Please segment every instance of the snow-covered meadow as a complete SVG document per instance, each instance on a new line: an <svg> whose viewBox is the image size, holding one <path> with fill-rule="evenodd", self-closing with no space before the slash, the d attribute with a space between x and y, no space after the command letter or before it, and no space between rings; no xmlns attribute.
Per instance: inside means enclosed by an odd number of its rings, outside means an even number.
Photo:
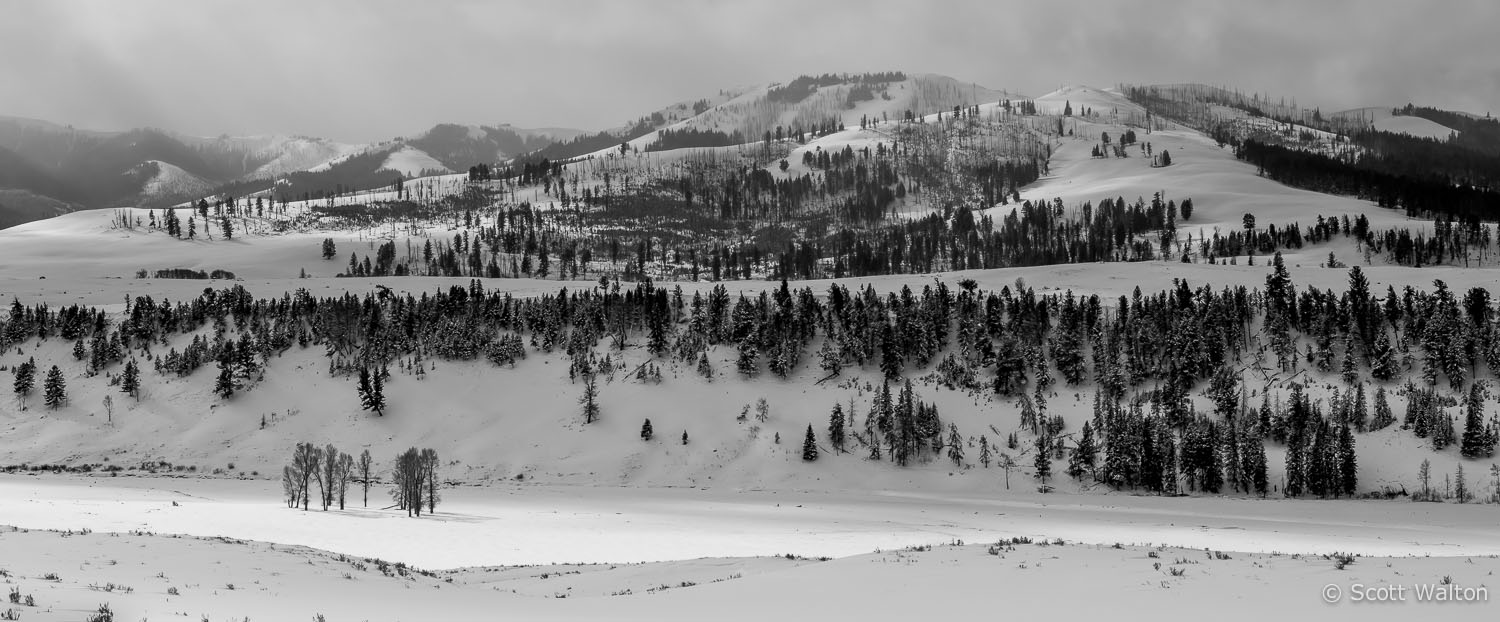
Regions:
<svg viewBox="0 0 1500 622"><path fill-rule="evenodd" d="M0 477L0 492L8 501L0 519L23 529L0 529L0 564L10 585L35 599L36 608L15 607L30 619L73 619L105 602L123 619L158 619L183 613L218 620L306 618L321 612L330 620L491 619L498 615L529 619L759 619L780 614L887 619L914 615L1033 612L1072 619L1149 608L1157 615L1185 615L1217 607L1225 620L1317 614L1320 619L1408 619L1411 615L1480 620L1494 614L1491 602L1419 602L1414 590L1404 602L1350 602L1354 589L1457 585L1487 600L1500 548L1492 507L1435 504L1020 494L1001 499L898 491L867 493L504 485L449 489L442 512L420 520L376 508L303 512L275 503L276 488L264 481L27 475ZM1342 589L1341 603L1324 601L1328 584Z"/></svg>

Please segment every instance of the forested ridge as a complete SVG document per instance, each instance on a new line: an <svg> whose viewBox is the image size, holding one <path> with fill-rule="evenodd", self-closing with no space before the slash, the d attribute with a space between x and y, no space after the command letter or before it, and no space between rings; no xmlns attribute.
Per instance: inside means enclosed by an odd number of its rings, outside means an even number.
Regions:
<svg viewBox="0 0 1500 622"><path fill-rule="evenodd" d="M119 316L76 305L56 309L14 301L0 325L4 348L29 347L40 339L69 341L90 382L109 383L134 396L149 369L163 381L212 382L219 400L263 388L264 369L291 348L320 348L334 377L388 378L426 374L429 360L487 360L501 374L532 356L565 356L568 379L588 387L597 374L634 374L637 382L663 383L656 365L674 362L711 381L735 382L763 375L786 378L808 368L823 378L870 373L883 383L867 414L834 409L826 436L839 450L909 466L945 459L960 464L1028 454L1037 459L1032 473L1045 481L1054 459L1067 459L1071 477L1153 492L1230 492L1332 497L1365 492L1354 477L1360 434L1397 425L1439 449L1458 444L1466 457L1493 455L1497 421L1485 415L1487 377L1500 370L1500 331L1494 302L1482 287L1458 295L1436 280L1431 290L1372 291L1358 267L1350 268L1345 291L1296 288L1277 255L1263 289L1196 287L1180 280L1173 289L1109 299L1065 293L1041 294L1023 284L986 292L970 280L883 293L835 284L822 293L784 283L756 294L732 296L722 284L688 295L680 288L605 280L527 299L486 291L480 282L417 296L380 292L317 299L305 290L260 300L238 285L175 303L137 296ZM917 377L949 390L998 395L1011 404L996 422L1016 422L1009 433L983 429L977 453L960 430L912 388ZM1048 414L1047 400L1063 387L1094 387L1093 417L1080 423ZM1287 480L1279 484L1265 480L1267 443L1285 447ZM38 383L37 369L15 368L14 392L24 405ZM65 403L67 390L48 375L46 407ZM647 358L631 372L624 350L643 346ZM1309 391L1312 383L1335 385L1326 402ZM1387 395L1406 396L1404 417L1393 413ZM1444 408L1465 404L1460 424ZM1212 407L1199 410L1192 397L1205 397ZM400 382L387 381L385 392L400 391ZM205 365L218 372L195 375Z"/></svg>

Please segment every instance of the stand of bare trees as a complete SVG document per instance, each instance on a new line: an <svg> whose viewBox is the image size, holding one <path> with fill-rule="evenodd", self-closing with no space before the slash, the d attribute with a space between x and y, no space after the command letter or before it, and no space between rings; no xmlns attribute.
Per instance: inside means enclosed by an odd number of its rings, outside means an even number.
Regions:
<svg viewBox="0 0 1500 622"><path fill-rule="evenodd" d="M440 484L437 469L439 460L436 450L429 448L419 450L413 447L398 455L392 470L393 484L391 494L398 507L406 510L409 516L421 516L423 504L427 506L427 512L432 513L440 499L438 491Z"/></svg>
<svg viewBox="0 0 1500 622"><path fill-rule="evenodd" d="M358 458L340 451L331 444L321 448L312 443L299 443L294 450L291 463L283 468L283 489L287 506L294 509L300 505L304 511L309 510L313 481L318 485L319 499L324 511L336 504L340 510L345 509L350 482L356 482L363 487L363 504L367 508L369 488L374 481L374 463L369 451L365 449ZM441 483L438 473L439 458L436 450L411 448L397 456L392 469L392 498L398 507L407 511L409 516L421 516L424 505L428 513L433 513L440 499L439 490Z"/></svg>
<svg viewBox="0 0 1500 622"><path fill-rule="evenodd" d="M319 499L324 512L337 502L339 509L344 510L349 481L354 474L354 457L340 451L332 443L322 449L311 443L299 443L294 450L292 462L283 468L283 489L288 507L295 508L300 504L305 511L309 509L312 480L316 480L319 488Z"/></svg>

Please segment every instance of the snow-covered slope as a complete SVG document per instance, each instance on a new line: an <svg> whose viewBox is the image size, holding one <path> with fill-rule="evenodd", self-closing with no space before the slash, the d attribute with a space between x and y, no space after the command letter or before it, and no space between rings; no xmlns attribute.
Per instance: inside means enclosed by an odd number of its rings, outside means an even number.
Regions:
<svg viewBox="0 0 1500 622"><path fill-rule="evenodd" d="M1110 619L1126 611L1187 620L1211 610L1216 620L1306 619L1376 621L1410 619L1414 610L1441 610L1443 620L1488 620L1492 602L1417 602L1414 584L1429 586L1447 579L1463 587L1487 589L1500 563L1491 557L1359 557L1341 571L1328 556L1279 553L1252 553L1136 543L1105 545L1067 541L1024 543L945 539L910 543L829 561L782 557L696 559L654 564L564 564L524 567L485 567L448 570L416 569L325 550L240 539L183 537L136 532L120 534L0 530L12 588L33 597L36 607L16 607L23 618L44 612L63 620L83 620L107 603L117 620L172 619L186 611L211 620L298 620L326 616L327 620L418 620L485 621L503 617L528 620L761 621L783 617L874 620L971 617L975 611L1002 611L1027 618ZM1349 602L1351 588L1404 586L1408 602ZM282 514L312 530L323 517L283 509ZM1238 523L1214 523L1195 528L1209 533L1238 530ZM1330 583L1343 597L1331 603L1322 600ZM459 550L469 543L453 539L434 548ZM440 525L465 523L465 516L439 517ZM162 500L157 508L163 514L179 511ZM433 521L407 521L427 528Z"/></svg>
<svg viewBox="0 0 1500 622"><path fill-rule="evenodd" d="M992 105L1004 99L1018 99L1022 96L935 74L906 74L900 80L861 82L856 75L839 83L813 88L804 96L787 98L775 95L778 89L788 88L789 84L777 83L721 91L716 98L704 98L707 107L702 113L694 113L691 102L678 103L659 112L667 124L659 130L627 142L633 148L644 150L659 140L662 131L696 130L702 132L738 133L746 143L757 143L767 131L774 132L779 128L792 134L799 129L810 131L819 124L831 121L847 127L858 127L862 118L874 120L899 120L909 111L920 117L950 110L955 106ZM862 86L870 88L869 98L851 97L851 93ZM618 148L618 144L594 153L594 157L605 157Z"/></svg>
<svg viewBox="0 0 1500 622"><path fill-rule="evenodd" d="M1181 234L1213 233L1215 228L1224 234L1241 228L1245 214L1253 215L1262 227L1268 224L1312 223L1320 215L1365 215L1377 229L1396 225L1420 228L1423 223L1410 220L1397 211L1380 208L1368 201L1329 195L1285 186L1256 174L1254 165L1238 160L1230 149L1217 146L1214 141L1195 131L1184 129L1150 132L1135 128L1138 145L1127 149L1128 158L1092 158L1092 147L1102 144L1102 134L1109 134L1116 143L1127 126L1076 118L1067 123L1074 135L1061 140L1049 164L1050 174L1021 191L1022 199L1048 201L1061 197L1066 207L1074 208L1086 201L1121 198L1131 202L1162 192L1165 200L1193 199L1195 207L1191 219L1177 223ZM1155 167L1143 148L1149 142L1153 153L1170 152L1172 166ZM995 214L1007 213L1012 207L1000 207L990 211Z"/></svg>
<svg viewBox="0 0 1500 622"><path fill-rule="evenodd" d="M297 171L309 170L362 149L363 145L344 144L317 138L294 136L287 137L279 136L273 138L259 153L270 155L272 159L259 167L247 177L254 178L263 178L274 177Z"/></svg>
<svg viewBox="0 0 1500 622"><path fill-rule="evenodd" d="M209 190L216 184L188 172L175 165L158 160L151 160L143 163L132 173L155 170L155 173L142 185L141 197L152 198L201 195Z"/></svg>
<svg viewBox="0 0 1500 622"><path fill-rule="evenodd" d="M1373 124L1374 128L1381 131L1396 133L1404 133L1415 137L1445 140L1457 132L1434 121L1419 117L1402 115L1404 116L1393 116L1377 120Z"/></svg>
<svg viewBox="0 0 1500 622"><path fill-rule="evenodd" d="M395 170L407 176L415 176L428 171L450 172L448 168L439 161L423 151L409 146L404 146L389 155L380 168Z"/></svg>
<svg viewBox="0 0 1500 622"><path fill-rule="evenodd" d="M1355 119L1376 130L1394 133L1403 133L1420 138L1429 138L1446 141L1456 131L1441 124L1421 117L1410 115L1394 115L1390 107L1367 107L1334 113L1333 117L1337 117Z"/></svg>
<svg viewBox="0 0 1500 622"><path fill-rule="evenodd" d="M1144 114L1144 110L1113 88L1102 89L1085 85L1068 85L1034 99L1038 112L1043 114L1062 115L1070 105L1074 116L1083 116L1087 107L1094 114L1106 120L1123 120L1134 114Z"/></svg>

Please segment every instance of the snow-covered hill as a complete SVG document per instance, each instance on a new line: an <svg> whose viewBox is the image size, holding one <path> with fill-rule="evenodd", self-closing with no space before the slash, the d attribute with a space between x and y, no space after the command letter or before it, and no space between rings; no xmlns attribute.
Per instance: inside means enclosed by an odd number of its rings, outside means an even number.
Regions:
<svg viewBox="0 0 1500 622"><path fill-rule="evenodd" d="M216 184L188 172L172 164L158 160L151 160L141 164L134 173L151 173L149 179L142 185L141 196L147 198L163 198L201 195L209 191Z"/></svg>
<svg viewBox="0 0 1500 622"><path fill-rule="evenodd" d="M1394 133L1402 133L1421 138L1430 138L1438 140L1446 140L1457 131L1436 122L1418 116L1393 114L1392 109L1388 107L1365 107L1336 113L1332 116L1359 120L1376 130Z"/></svg>
<svg viewBox="0 0 1500 622"><path fill-rule="evenodd" d="M1061 115L1070 107L1074 116L1084 116L1086 109L1105 120L1117 122L1122 122L1136 115L1143 115L1144 111L1139 105L1131 101L1112 87L1103 89L1085 85L1068 85L1034 99L1038 112L1044 114Z"/></svg>
<svg viewBox="0 0 1500 622"><path fill-rule="evenodd" d="M404 146L390 154L381 166L381 168L399 171L404 175L413 177L433 171L444 172L451 172L441 162L421 150L408 146Z"/></svg>

